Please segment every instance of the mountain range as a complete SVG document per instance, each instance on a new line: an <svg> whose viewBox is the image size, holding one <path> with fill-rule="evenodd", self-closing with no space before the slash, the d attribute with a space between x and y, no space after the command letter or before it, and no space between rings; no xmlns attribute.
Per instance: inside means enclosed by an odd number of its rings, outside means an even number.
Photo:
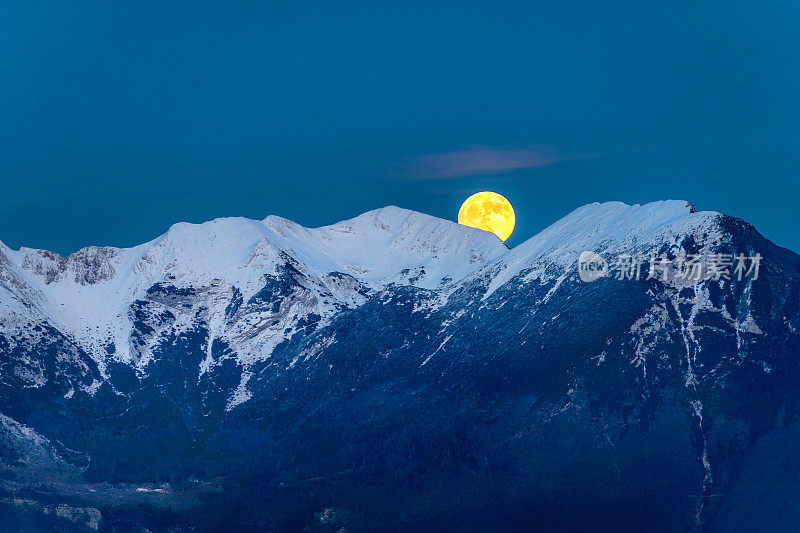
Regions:
<svg viewBox="0 0 800 533"><path fill-rule="evenodd" d="M79 531L313 531L504 530L793 531L800 525L800 292L800 256L769 242L744 220L696 209L682 200L629 206L618 202L584 205L510 251L494 234L397 207L385 207L327 227L310 229L274 215L260 221L230 217L199 224L178 223L157 239L133 248L88 247L66 257L45 250L0 248L0 526L7 529ZM757 273L679 279L644 274L637 279L609 274L587 284L579 277L578 258L586 250L603 257L760 257Z"/></svg>

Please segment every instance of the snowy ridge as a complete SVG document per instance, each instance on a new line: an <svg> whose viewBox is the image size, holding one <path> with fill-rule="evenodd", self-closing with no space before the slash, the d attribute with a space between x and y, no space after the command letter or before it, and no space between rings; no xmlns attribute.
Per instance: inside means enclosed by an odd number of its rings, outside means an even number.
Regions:
<svg viewBox="0 0 800 533"><path fill-rule="evenodd" d="M282 238L281 247L306 264L320 265L329 272L345 272L373 286L383 286L392 283L406 284L413 277L412 285L434 290L447 280L458 281L484 264L508 251L500 241L490 233L412 211L390 206L363 214L353 219L317 229L308 229L279 217L268 217L264 223Z"/></svg>
<svg viewBox="0 0 800 533"><path fill-rule="evenodd" d="M20 301L34 302L48 320L96 359L102 370L109 346L113 344L116 359L142 367L148 364L147 347L134 349L131 345L131 304L147 297L147 291L158 284L202 290L211 333L235 342L245 360L264 358L293 328L292 322L313 313L327 318L343 306L354 306L363 302L365 290L377 290L392 284L434 289L454 283L507 250L492 234L419 213L395 207L385 207L330 226L310 229L273 215L262 221L239 218L223 218L200 224L177 223L167 233L148 243L129 249L89 247L64 258L52 252L23 248L18 251L0 248L7 261L6 284L26 293ZM285 264L291 264L302 278L303 292L294 294L280 310L280 321L266 318L235 323L225 318L233 290L246 302L262 289L265 275L278 275ZM20 303L13 304L10 297L2 297L4 318L19 312ZM172 327L190 328L193 318L185 311Z"/></svg>
<svg viewBox="0 0 800 533"><path fill-rule="evenodd" d="M647 253L662 245L673 246L691 236L707 246L715 244L721 236L718 227L719 213L707 211L697 212L685 201L668 200L633 206L618 202L596 203L582 206L529 239L486 267L492 279L487 292L487 296L525 269L531 268L541 274L549 267L555 267L563 272L575 267L580 252L587 250L609 256L616 253Z"/></svg>
<svg viewBox="0 0 800 533"><path fill-rule="evenodd" d="M693 211L685 201L666 201L631 206L618 202L588 205L577 209L510 252L493 234L413 211L390 206L362 214L356 218L320 228L308 228L274 215L261 221L242 218L223 218L200 224L177 223L158 239L129 249L88 247L65 258L44 250L0 248L0 320L22 331L45 319L95 359L103 373L110 353L114 359L145 369L152 359L152 349L166 336L190 330L200 319L209 329L207 355L199 370L200 376L214 366L213 341L219 338L235 349L239 363L245 367L268 356L276 346L299 331L307 319L318 316L323 324L343 308L361 306L368 294L393 285L408 285L436 292L442 301L463 282L481 276L489 281L484 298L522 272L529 271L528 277L550 280L554 265L561 270L554 276L562 282L583 249L601 252L640 249L657 244L674 243L691 235L711 243L719 214ZM132 339L134 306L145 316L172 315L175 319L159 326L145 338ZM272 307L252 302L264 289L267 279L291 284ZM194 295L191 300L152 294L152 290L189 290ZM236 313L230 313L236 299Z"/></svg>

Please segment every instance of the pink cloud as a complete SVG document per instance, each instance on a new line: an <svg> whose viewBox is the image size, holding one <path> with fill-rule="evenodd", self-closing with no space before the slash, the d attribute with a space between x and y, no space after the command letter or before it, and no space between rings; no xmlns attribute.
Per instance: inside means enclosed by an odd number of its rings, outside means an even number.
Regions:
<svg viewBox="0 0 800 533"><path fill-rule="evenodd" d="M547 166L557 162L561 159L552 148L541 146L532 146L521 148L496 148L484 146L473 146L457 151L419 156L413 162L410 176L419 179L442 179L475 175L492 175L525 168L533 168Z"/></svg>

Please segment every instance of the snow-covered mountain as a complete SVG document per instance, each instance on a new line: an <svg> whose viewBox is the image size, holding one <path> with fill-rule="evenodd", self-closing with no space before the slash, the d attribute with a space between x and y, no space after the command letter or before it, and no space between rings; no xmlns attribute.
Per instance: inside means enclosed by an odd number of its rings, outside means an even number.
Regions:
<svg viewBox="0 0 800 533"><path fill-rule="evenodd" d="M234 218L219 219L199 225L178 223L156 240L130 249L88 247L64 258L48 251L23 248L17 252L0 246L4 274L10 281L1 288L11 294L3 299L5 323L25 331L34 321L45 319L90 355L103 369L111 349L114 359L146 368L152 346L138 344L131 336L137 317L136 302L157 300L153 295L192 292L211 329L210 342L217 338L235 343L239 362L267 359L276 343L290 336L298 322L313 315L329 320L339 309L361 305L368 293L396 283L434 290L445 290L507 250L500 241L485 232L396 207L386 207L328 227L309 229L273 215L262 221ZM231 309L257 298L267 278L278 279L290 269L303 279L296 291L282 299L278 310L259 306L235 320ZM182 309L169 328L175 332L189 327L197 309L190 312ZM162 300L162 311L176 307Z"/></svg>
<svg viewBox="0 0 800 533"><path fill-rule="evenodd" d="M666 529L720 529L754 520L745 510L757 504L771 510L764 522L779 526L800 518L800 514L782 505L796 492L777 467L758 477L770 438L781 445L783 460L794 460L800 397L800 257L768 242L745 222L713 212L699 212L682 200L631 206L617 202L583 206L510 251L492 234L396 207L383 208L331 226L311 230L279 217L219 219L199 225L180 223L152 242L128 249L90 247L64 258L48 251L0 247L0 443L18 463L0 489L0 501L12 501L34 479L67 500L80 524L131 524L158 529L167 520L211 530L223 523L278 529L445 529L562 526L574 528L619 522ZM580 281L577 258L587 250L605 257L760 256L760 275L684 279L642 275L641 279ZM35 500L23 514L35 527L50 503ZM137 504L178 514L167 519L160 510L148 518L124 509ZM762 495L752 487L781 483L781 493Z"/></svg>

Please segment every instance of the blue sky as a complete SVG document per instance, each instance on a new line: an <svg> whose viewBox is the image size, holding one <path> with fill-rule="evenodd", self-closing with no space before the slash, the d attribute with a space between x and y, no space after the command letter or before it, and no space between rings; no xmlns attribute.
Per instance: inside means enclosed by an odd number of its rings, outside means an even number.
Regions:
<svg viewBox="0 0 800 533"><path fill-rule="evenodd" d="M796 30L800 8L794 2L492 2L404 3L346 2L27 2L0 3L0 240L15 248L24 245L69 253L89 244L131 246L154 238L178 221L199 222L221 216L263 217L275 213L308 226L325 225L390 203L455 220L460 203L471 193L486 189L507 195L517 211L518 225L508 244L516 245L578 206L595 201L618 200L633 203L672 198L747 219L775 243L800 251L796 212L800 193L800 38Z"/></svg>

